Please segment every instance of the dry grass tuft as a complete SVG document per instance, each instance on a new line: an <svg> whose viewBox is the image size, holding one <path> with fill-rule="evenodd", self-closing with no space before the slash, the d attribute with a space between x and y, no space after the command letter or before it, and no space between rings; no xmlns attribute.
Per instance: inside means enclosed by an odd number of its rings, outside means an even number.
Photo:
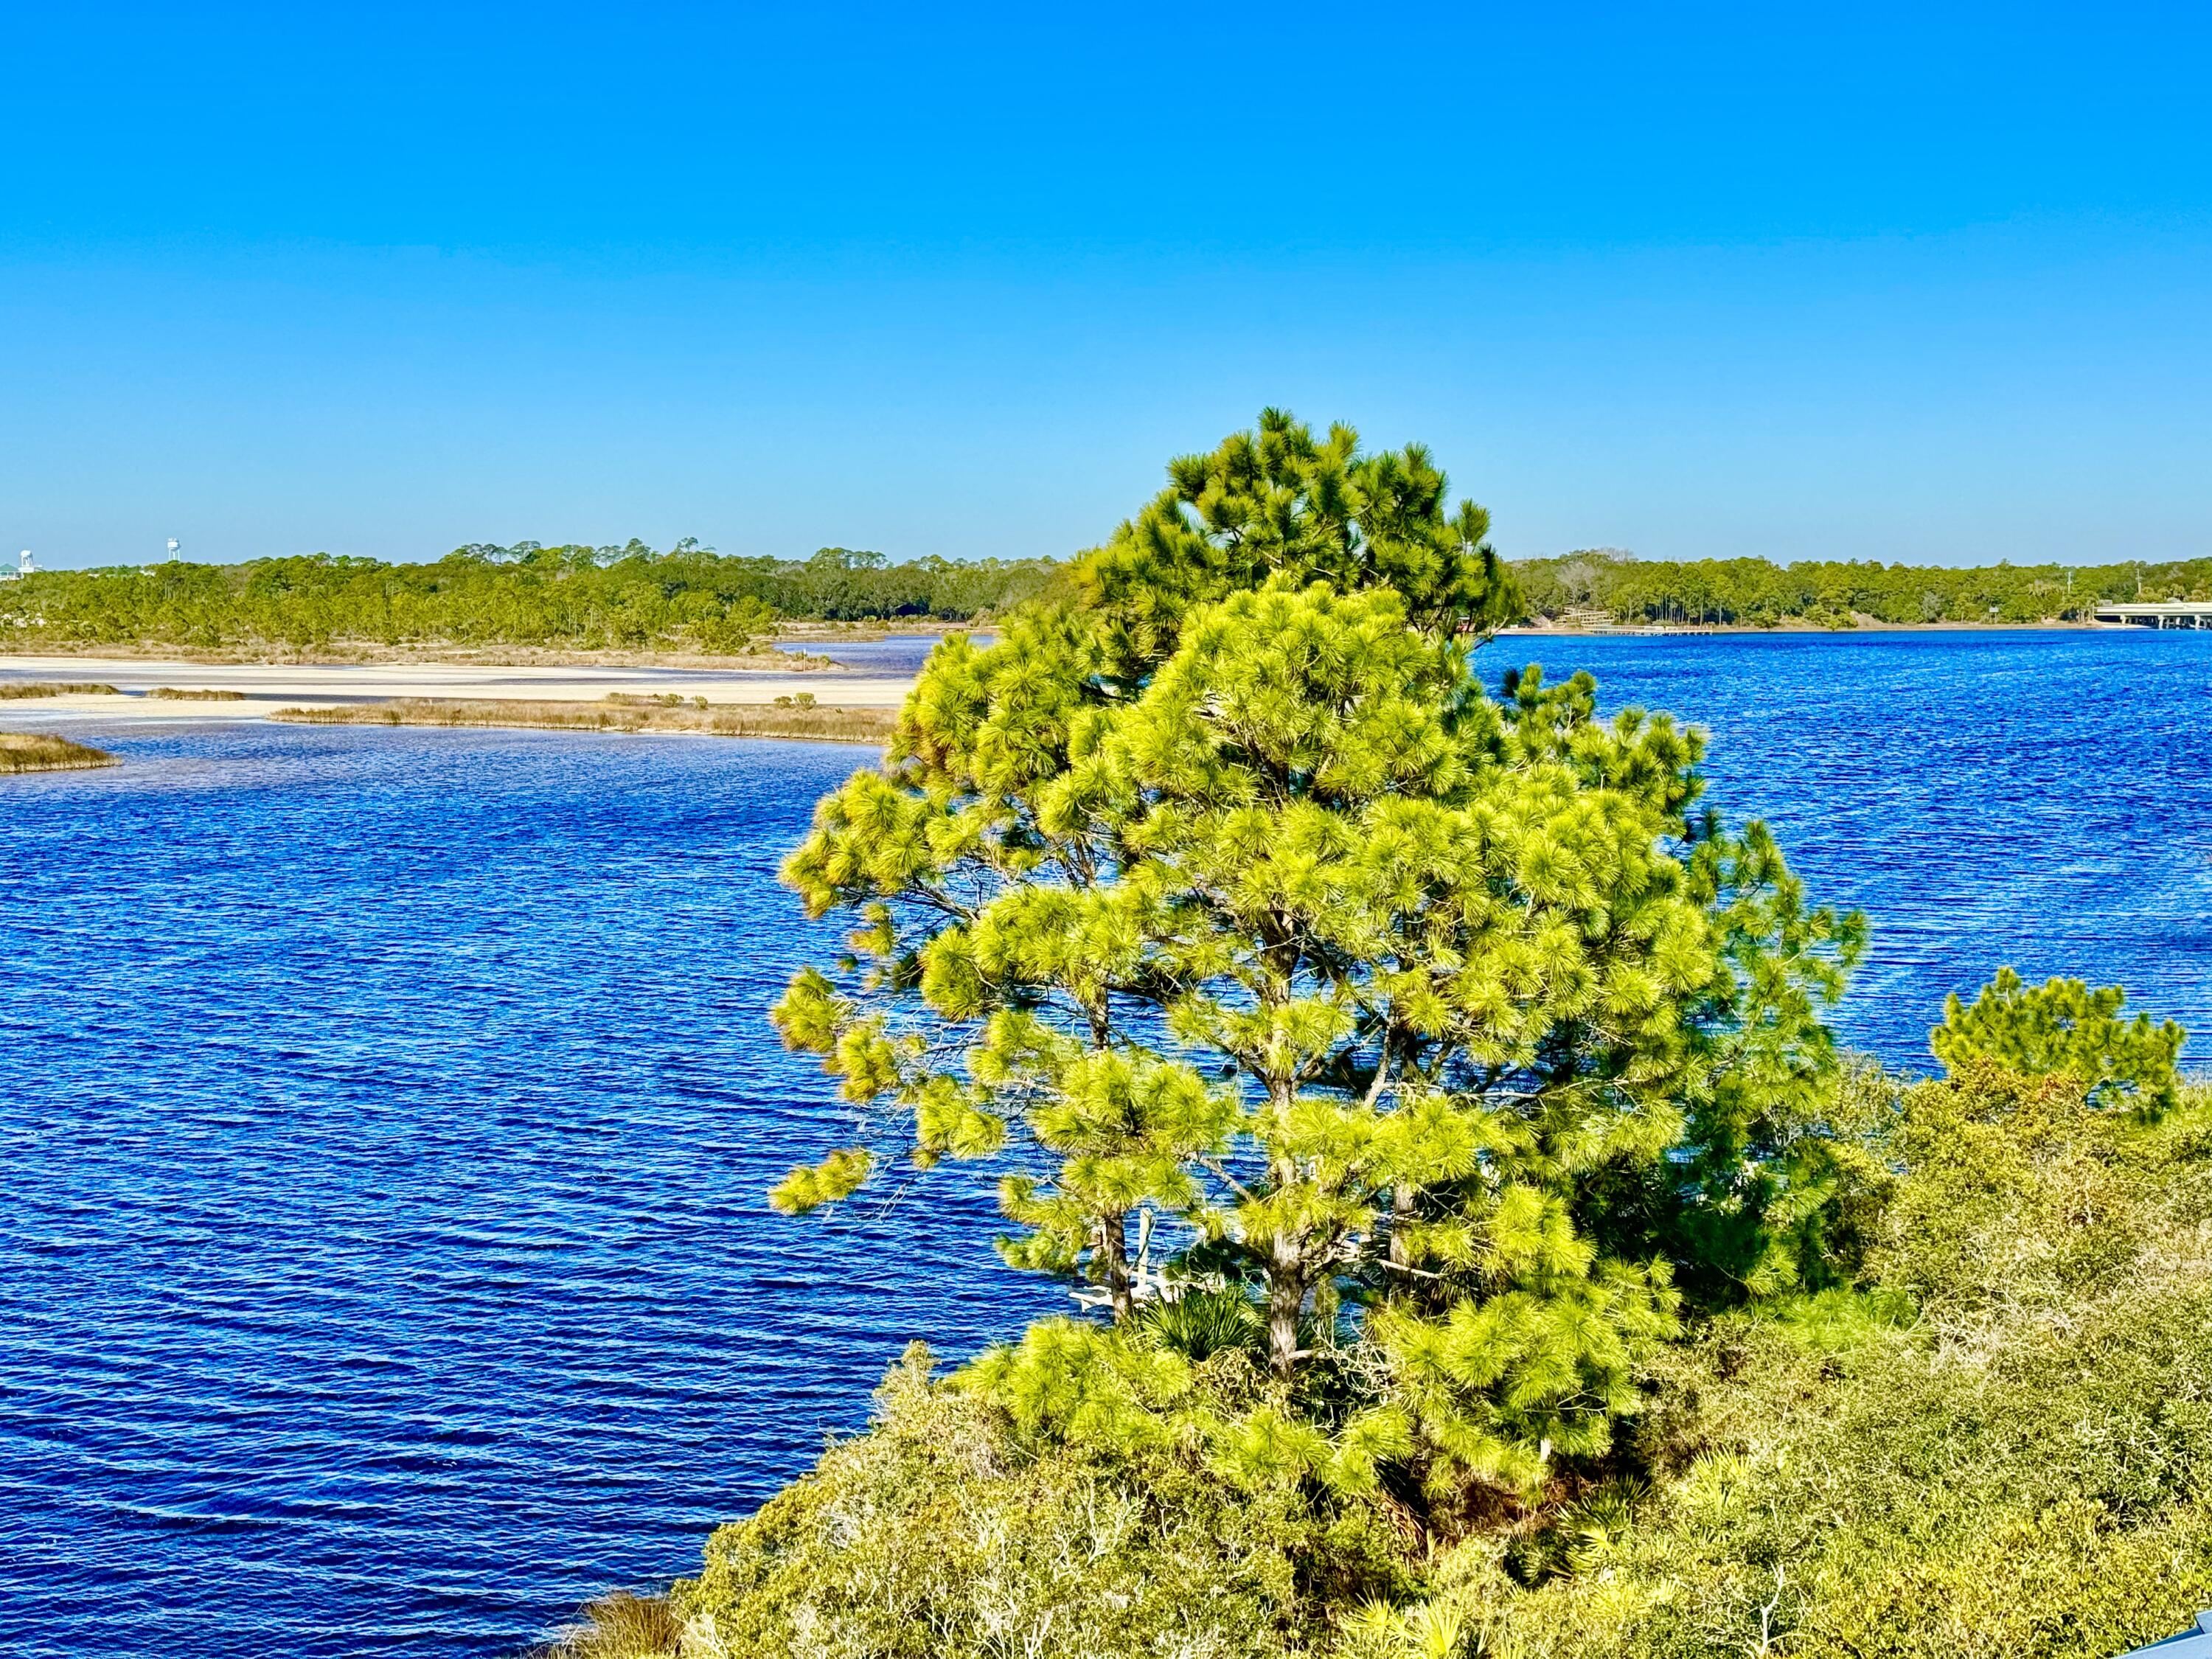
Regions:
<svg viewBox="0 0 2212 1659"><path fill-rule="evenodd" d="M16 774L53 770L88 769L118 764L112 754L52 734L0 732L0 774Z"/></svg>
<svg viewBox="0 0 2212 1659"><path fill-rule="evenodd" d="M145 695L149 698L165 700L210 701L246 701L246 693L231 690L198 689L183 689L162 686L151 689Z"/></svg>
<svg viewBox="0 0 2212 1659"><path fill-rule="evenodd" d="M579 1622L562 1628L540 1652L539 1659L672 1659L678 1654L682 1629L665 1597L648 1597L618 1590L584 1607Z"/></svg>
<svg viewBox="0 0 2212 1659"><path fill-rule="evenodd" d="M65 683L18 682L0 684L0 700L16 700L71 696L120 695L118 688L110 684L88 682Z"/></svg>

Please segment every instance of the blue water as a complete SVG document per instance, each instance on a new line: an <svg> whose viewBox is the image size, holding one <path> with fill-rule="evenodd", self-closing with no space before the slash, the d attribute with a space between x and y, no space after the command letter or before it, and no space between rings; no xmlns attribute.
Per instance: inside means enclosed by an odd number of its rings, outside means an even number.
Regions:
<svg viewBox="0 0 2212 1659"><path fill-rule="evenodd" d="M942 634L896 635L872 640L846 641L832 637L788 641L778 647L787 651L828 657L852 672L876 675L909 675L917 672ZM988 630L970 630L970 635L980 647L992 643L997 636Z"/></svg>
<svg viewBox="0 0 2212 1659"><path fill-rule="evenodd" d="M844 747L636 737L138 723L86 729L125 757L118 770L0 781L0 1137L15 1182L0 1230L0 1651L15 1656L511 1654L594 1590L689 1571L708 1526L750 1509L864 1413L867 1388L911 1335L957 1354L1064 1300L994 1264L989 1194L958 1173L933 1177L951 1206L858 1212L831 1226L771 1217L760 1194L791 1161L832 1143L839 1118L817 1074L779 1050L760 1015L793 965L826 947L772 882L814 799L865 756ZM1773 822L1818 896L1871 912L1875 947L1841 1022L1850 1041L1911 1062L1945 991L1973 987L2000 963L2124 980L2149 1005L2212 1033L2212 636L2096 635L1501 641L1483 660L1595 668L1607 701L1676 708L1712 729L1711 799Z"/></svg>
<svg viewBox="0 0 2212 1659"><path fill-rule="evenodd" d="M1669 709L1710 732L1707 799L1732 818L1757 815L1770 823L1816 900L1864 908L1874 927L1871 949L1838 1024L1850 1041L1895 1063L1925 1063L1927 1032L1949 990L1970 994L2007 963L2035 981L2059 972L2128 986L2139 1004L2191 1026L2192 1060L2212 1062L2212 633L2142 631L1504 638L1480 655L1486 676L1534 661L1553 678L1584 666L1600 678L1601 706Z"/></svg>

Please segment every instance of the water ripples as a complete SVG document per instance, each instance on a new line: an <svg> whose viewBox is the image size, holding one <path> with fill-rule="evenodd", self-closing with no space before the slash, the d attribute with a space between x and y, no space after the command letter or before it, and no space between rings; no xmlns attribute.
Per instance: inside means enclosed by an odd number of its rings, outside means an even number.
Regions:
<svg viewBox="0 0 2212 1659"><path fill-rule="evenodd" d="M995 1264L989 1191L959 1172L935 1176L931 1206L860 1210L830 1225L777 1219L761 1194L791 1162L834 1142L841 1120L817 1073L781 1051L762 1015L794 965L834 947L773 883L816 798L860 757L847 747L637 737L237 726L111 727L120 769L9 781L0 798L9 863L0 878L0 1139L17 1187L0 1233L0 1650L19 1656L508 1654L595 1590L690 1570L710 1525L750 1510L864 1414L867 1389L910 1337L960 1354L1066 1301ZM1867 908L1875 945L1841 1023L1851 1042L1911 1061L1946 990L1972 988L1998 963L2125 980L2146 1004L2212 1030L2212 638L2100 635L1503 641L1485 659L1595 667L1607 699L1686 710L1713 730L1711 800L1772 821L1817 897Z"/></svg>

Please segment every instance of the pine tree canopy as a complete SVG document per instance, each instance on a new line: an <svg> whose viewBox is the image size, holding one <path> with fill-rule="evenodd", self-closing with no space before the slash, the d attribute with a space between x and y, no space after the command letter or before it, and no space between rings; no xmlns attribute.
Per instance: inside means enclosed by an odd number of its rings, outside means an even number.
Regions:
<svg viewBox="0 0 2212 1659"><path fill-rule="evenodd" d="M1522 603L1509 574L1487 541L1489 514L1469 500L1447 511L1448 481L1422 446L1364 456L1355 431L1339 423L1320 442L1288 413L1264 410L1255 432L1235 434L1210 453L1180 458L1169 465L1170 486L1099 548L1077 560L1073 574L1077 592L1097 621L1103 665L1115 675L1141 677L1171 653L1184 618L1195 608L1279 575L1328 581L1340 592L1388 586L1399 592L1414 624L1426 629L1486 631L1516 618Z"/></svg>
<svg viewBox="0 0 2212 1659"><path fill-rule="evenodd" d="M2094 1101L2114 1096L2129 1099L2143 1115L2154 1116L2171 1108L2176 1097L2178 1058L2185 1034L2174 1022L2154 1023L2148 1014L2121 1018L2127 993L2118 985L2093 990L2081 980L2054 977L2039 988L2027 988L2014 968L2005 967L1969 1006L1954 994L1947 1001L1945 1022L1930 1033L1931 1052L1950 1070L1958 1071L1978 1058L1994 1060L2022 1076L2068 1076L2086 1087Z"/></svg>
<svg viewBox="0 0 2212 1659"><path fill-rule="evenodd" d="M1821 1016L1860 946L1859 922L1808 907L1769 836L1697 812L1698 734L1634 709L1601 721L1591 680L1518 673L1492 698L1470 668L1470 641L1504 605L1478 508L1442 518L1443 481L1419 451L1364 459L1345 428L1322 443L1273 413L1207 457L1174 464L1171 489L1080 566L1074 604L1018 617L989 650L956 636L935 652L903 712L885 763L830 794L784 872L811 915L849 917L849 956L795 978L775 1015L788 1043L821 1054L868 1132L777 1188L778 1206L800 1212L848 1196L889 1162L990 1161L1000 1168L1009 1261L1086 1282L1112 1324L1054 1321L977 1368L1040 1431L1142 1436L1188 1399L1191 1368L1249 1347L1266 1387L1241 1409L1188 1407L1224 1468L1359 1485L1387 1463L1526 1486L1553 1455L1600 1451L1627 1394L1633 1352L1674 1328L1678 1278L1758 1288L1796 1283L1818 1254L1824 1187L1797 1134L1835 1058ZM1155 1310L1186 1296L1229 1299L1179 1321Z"/></svg>

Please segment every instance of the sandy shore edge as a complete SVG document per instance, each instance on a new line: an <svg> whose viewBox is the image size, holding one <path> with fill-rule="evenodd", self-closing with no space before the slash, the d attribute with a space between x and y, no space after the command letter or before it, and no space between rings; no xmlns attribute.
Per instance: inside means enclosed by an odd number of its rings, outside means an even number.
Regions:
<svg viewBox="0 0 2212 1659"><path fill-rule="evenodd" d="M912 686L911 677L852 672L641 668L622 665L382 663L355 665L226 664L82 656L0 656L0 681L46 683L96 682L116 687L115 694L14 699L0 704L9 725L88 719L145 720L264 720L285 708L333 709L402 700L599 703L612 699L678 696L688 703L703 696L711 707L772 709L779 698L813 697L827 708L894 712ZM158 687L236 694L223 700L152 698L144 694Z"/></svg>

